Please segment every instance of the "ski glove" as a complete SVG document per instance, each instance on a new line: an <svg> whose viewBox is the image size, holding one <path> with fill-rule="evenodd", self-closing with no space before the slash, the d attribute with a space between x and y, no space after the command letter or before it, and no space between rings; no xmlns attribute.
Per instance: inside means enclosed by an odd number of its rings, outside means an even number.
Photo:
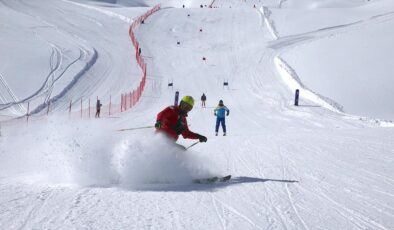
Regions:
<svg viewBox="0 0 394 230"><path fill-rule="evenodd" d="M227 116L229 116L229 111L227 111Z"/></svg>
<svg viewBox="0 0 394 230"><path fill-rule="evenodd" d="M206 137L202 135L198 135L198 138L200 142L207 142L207 137Z"/></svg>
<svg viewBox="0 0 394 230"><path fill-rule="evenodd" d="M162 127L162 121L156 121L155 126L156 129L161 129Z"/></svg>

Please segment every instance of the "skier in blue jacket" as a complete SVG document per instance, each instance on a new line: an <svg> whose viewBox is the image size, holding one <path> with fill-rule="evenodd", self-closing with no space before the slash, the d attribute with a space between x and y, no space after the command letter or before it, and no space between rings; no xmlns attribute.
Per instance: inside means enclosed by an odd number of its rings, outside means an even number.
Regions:
<svg viewBox="0 0 394 230"><path fill-rule="evenodd" d="M225 116L228 116L230 111L229 110L223 103L223 100L220 100L218 105L215 109L214 111L214 115L217 117L216 122L215 132L216 137L218 135L219 125L221 124L223 131L223 136L226 136L226 129L225 120Z"/></svg>

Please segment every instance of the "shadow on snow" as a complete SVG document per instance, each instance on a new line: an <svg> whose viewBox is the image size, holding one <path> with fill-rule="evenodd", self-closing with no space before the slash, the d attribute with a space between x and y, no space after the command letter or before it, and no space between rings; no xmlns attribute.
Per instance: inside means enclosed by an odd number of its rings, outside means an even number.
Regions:
<svg viewBox="0 0 394 230"><path fill-rule="evenodd" d="M233 178L226 182L217 182L205 184L188 183L184 184L148 184L136 186L128 187L122 187L126 190L141 191L151 191L156 192L154 191L161 192L165 191L168 192L178 192L201 191L211 191L213 192L222 188L243 184L250 183L278 182L283 183L297 183L300 181L294 180L286 180L272 179L264 178L246 177L242 176Z"/></svg>

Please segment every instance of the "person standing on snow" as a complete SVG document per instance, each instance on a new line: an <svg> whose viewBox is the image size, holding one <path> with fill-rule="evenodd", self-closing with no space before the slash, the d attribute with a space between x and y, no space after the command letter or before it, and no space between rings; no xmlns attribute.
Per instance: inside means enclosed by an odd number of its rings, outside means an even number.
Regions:
<svg viewBox="0 0 394 230"><path fill-rule="evenodd" d="M157 116L155 127L157 131L164 133L175 141L178 139L179 135L181 135L186 139L199 139L200 142L206 142L207 138L204 136L190 131L188 127L186 118L188 114L188 112L192 110L194 103L193 97L189 96L184 96L180 102L179 106L170 106L161 111Z"/></svg>
<svg viewBox="0 0 394 230"><path fill-rule="evenodd" d="M221 124L223 131L223 136L226 136L226 129L225 120L225 116L228 116L230 111L229 110L223 103L223 100L220 100L218 105L215 109L214 111L214 115L217 117L216 122L215 133L216 137L218 135L219 125Z"/></svg>
<svg viewBox="0 0 394 230"><path fill-rule="evenodd" d="M102 105L100 101L101 100L97 100L96 107L96 112L95 117L98 118L100 117L100 110L102 106Z"/></svg>
<svg viewBox="0 0 394 230"><path fill-rule="evenodd" d="M203 95L201 97L202 107L205 108L205 106L206 96L204 92Z"/></svg>

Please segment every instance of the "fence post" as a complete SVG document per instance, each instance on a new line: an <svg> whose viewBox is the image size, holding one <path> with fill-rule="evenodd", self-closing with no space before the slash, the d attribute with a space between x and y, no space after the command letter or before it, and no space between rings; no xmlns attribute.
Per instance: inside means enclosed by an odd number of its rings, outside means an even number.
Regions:
<svg viewBox="0 0 394 230"><path fill-rule="evenodd" d="M27 115L26 113L27 119L27 124L29 120L29 103L31 102L28 102L27 109Z"/></svg>
<svg viewBox="0 0 394 230"><path fill-rule="evenodd" d="M295 94L295 101L294 105L297 106L298 106L299 100L299 89L296 89Z"/></svg>
<svg viewBox="0 0 394 230"><path fill-rule="evenodd" d="M50 101L48 101L47 115L48 117L50 106Z"/></svg>
<svg viewBox="0 0 394 230"><path fill-rule="evenodd" d="M126 93L125 92L124 99L124 103L123 101L125 110L127 110L128 101L127 96L128 98L128 94ZM128 107L131 108L131 106Z"/></svg>
<svg viewBox="0 0 394 230"><path fill-rule="evenodd" d="M132 98L133 102L133 107L135 104L135 90L134 89L132 94L133 96L133 100Z"/></svg>
<svg viewBox="0 0 394 230"><path fill-rule="evenodd" d="M121 94L121 112L123 112L123 94Z"/></svg>
<svg viewBox="0 0 394 230"><path fill-rule="evenodd" d="M90 97L89 99L89 119L90 117Z"/></svg>
<svg viewBox="0 0 394 230"><path fill-rule="evenodd" d="M137 103L138 99L138 88L132 92L134 92L134 107Z"/></svg>
<svg viewBox="0 0 394 230"><path fill-rule="evenodd" d="M69 116L71 116L71 112L72 100L70 100L69 109Z"/></svg>

